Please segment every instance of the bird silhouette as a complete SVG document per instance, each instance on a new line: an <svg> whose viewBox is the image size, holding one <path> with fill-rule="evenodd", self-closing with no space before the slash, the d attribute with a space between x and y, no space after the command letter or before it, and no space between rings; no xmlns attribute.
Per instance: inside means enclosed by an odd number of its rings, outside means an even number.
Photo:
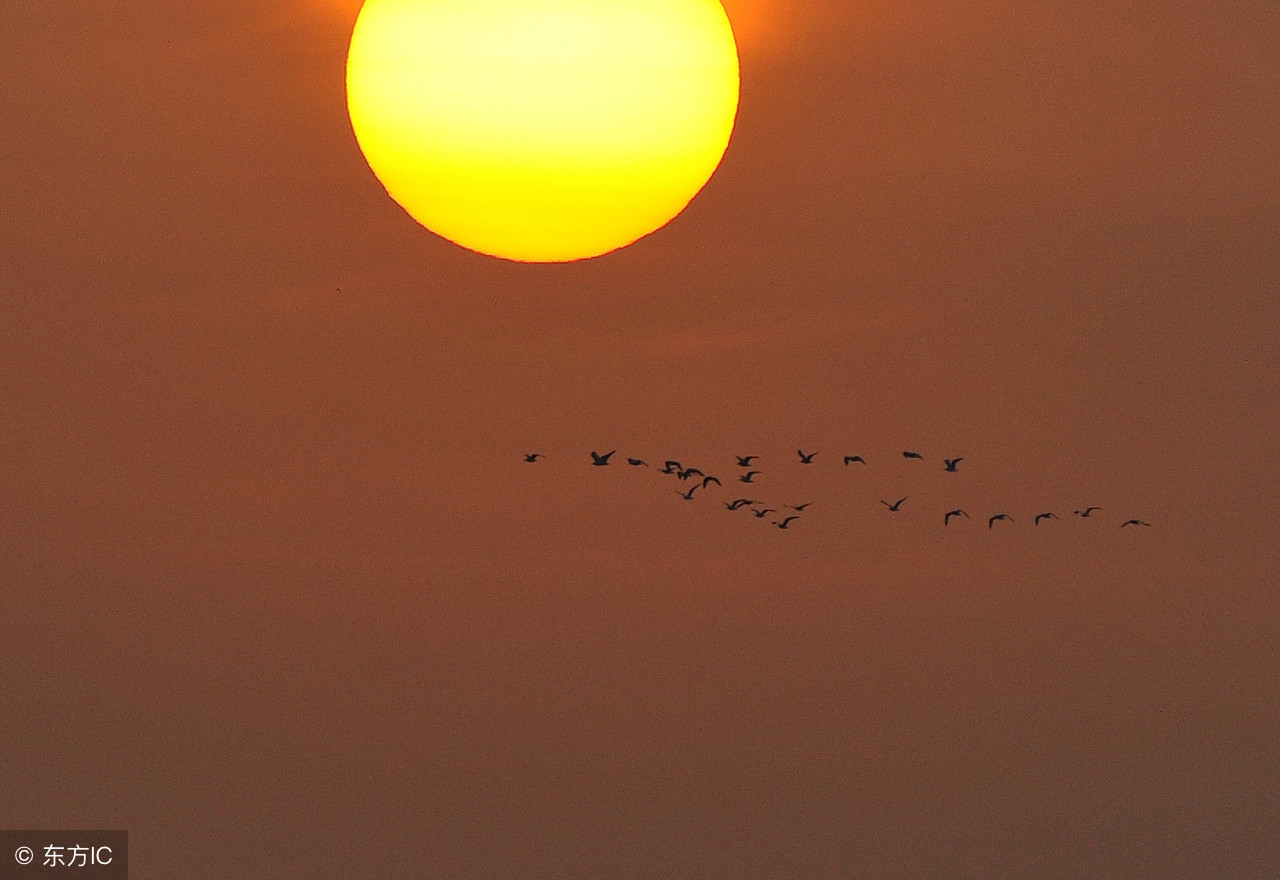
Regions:
<svg viewBox="0 0 1280 880"><path fill-rule="evenodd" d="M906 496L891 504L883 499L880 503L884 504L891 512L899 512L901 505L907 500Z"/></svg>
<svg viewBox="0 0 1280 880"><path fill-rule="evenodd" d="M681 470L677 474L678 478L683 481L688 480L692 475L702 476L706 475L700 470L693 467Z"/></svg>
<svg viewBox="0 0 1280 880"><path fill-rule="evenodd" d="M757 509L753 508L752 511L757 518L764 518L767 514L772 512L776 512L776 510L771 508Z"/></svg>
<svg viewBox="0 0 1280 880"><path fill-rule="evenodd" d="M1089 517L1093 512L1101 509L1100 507L1092 506L1082 510L1078 510L1074 511L1074 514L1085 518Z"/></svg>
<svg viewBox="0 0 1280 880"><path fill-rule="evenodd" d="M750 467L752 461L760 457L757 455L749 455L747 456L734 456L737 460L737 466L745 468Z"/></svg>
<svg viewBox="0 0 1280 880"><path fill-rule="evenodd" d="M532 453L530 454L524 454L524 461L529 463L533 463L543 456L538 453Z"/></svg>
<svg viewBox="0 0 1280 880"><path fill-rule="evenodd" d="M640 459L632 458L628 458L628 464L632 466L647 466L647 462Z"/></svg>
<svg viewBox="0 0 1280 880"><path fill-rule="evenodd" d="M801 517L795 516L788 516L782 522L774 521L773 524L781 529L787 529L792 521L799 519Z"/></svg>
<svg viewBox="0 0 1280 880"><path fill-rule="evenodd" d="M859 463L866 464L865 459L858 455L853 455L851 456L844 456L843 462L845 466L855 462Z"/></svg>
<svg viewBox="0 0 1280 880"><path fill-rule="evenodd" d="M661 473L668 474L676 474L682 467L679 461L669 460L664 463L664 467Z"/></svg>
<svg viewBox="0 0 1280 880"><path fill-rule="evenodd" d="M747 472L747 473L739 476L739 480L744 483L753 483L753 477L763 472L751 470Z"/></svg>
<svg viewBox="0 0 1280 880"><path fill-rule="evenodd" d="M704 476L701 485L702 488L706 488L710 483L714 483L719 486L723 486L720 480L714 476Z"/></svg>
<svg viewBox="0 0 1280 880"><path fill-rule="evenodd" d="M993 527L994 522L1002 520L1013 521L1012 517L1002 513L994 515L989 518L989 529Z"/></svg>
<svg viewBox="0 0 1280 880"><path fill-rule="evenodd" d="M787 507L798 512L802 512L808 507L812 505L812 502L808 502L798 505L784 505Z"/></svg>
<svg viewBox="0 0 1280 880"><path fill-rule="evenodd" d="M725 505L730 511L734 511L744 506L750 505L756 503L750 499L737 499L732 502Z"/></svg>
<svg viewBox="0 0 1280 880"><path fill-rule="evenodd" d="M797 450L797 453L800 458L800 463L805 464L811 464L817 452L806 454L801 450Z"/></svg>
<svg viewBox="0 0 1280 880"><path fill-rule="evenodd" d="M956 472L959 462L964 461L963 457L951 459L944 459L945 469L949 472Z"/></svg>
<svg viewBox="0 0 1280 880"><path fill-rule="evenodd" d="M1038 526L1043 519L1057 519L1056 515L1051 512L1046 512L1035 516L1034 525Z"/></svg>
<svg viewBox="0 0 1280 880"><path fill-rule="evenodd" d="M956 510L948 511L944 516L944 526L949 524L950 519L954 517L961 516L968 518L970 516L962 509L954 509Z"/></svg>
<svg viewBox="0 0 1280 880"><path fill-rule="evenodd" d="M694 492L700 488L700 485L693 485L687 493L683 493L676 490L676 494L688 501L692 500Z"/></svg>
<svg viewBox="0 0 1280 880"><path fill-rule="evenodd" d="M916 452L908 451L903 451L903 457L907 459L923 459L922 455Z"/></svg>
<svg viewBox="0 0 1280 880"><path fill-rule="evenodd" d="M1121 528L1132 525L1137 526L1145 526L1150 527L1150 523L1145 522L1138 519L1131 519L1122 524Z"/></svg>
<svg viewBox="0 0 1280 880"><path fill-rule="evenodd" d="M594 451L590 452L593 460L592 463L595 466L605 466L609 464L609 458L617 451L614 450L602 455Z"/></svg>

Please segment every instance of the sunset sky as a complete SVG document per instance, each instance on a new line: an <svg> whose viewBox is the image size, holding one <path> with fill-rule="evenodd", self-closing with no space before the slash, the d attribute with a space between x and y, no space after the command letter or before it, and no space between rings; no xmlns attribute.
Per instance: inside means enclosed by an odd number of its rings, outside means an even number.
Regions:
<svg viewBox="0 0 1280 880"><path fill-rule="evenodd" d="M0 69L5 84L0 229L0 828L128 829L136 880L556 879L1274 880L1280 873L1280 10L1275 1L725 0L742 58L738 123L720 168L683 215L631 247L586 262L534 265L482 257L426 232L389 198L363 159L347 115L343 70L358 0L83 0L9 3L0 17ZM760 499L813 506L786 532L721 504L743 493L733 455L760 454ZM695 465L725 482L684 503L676 478L625 465L625 456ZM589 452L618 449L611 467L591 467ZM943 527L950 506L972 515Z"/></svg>

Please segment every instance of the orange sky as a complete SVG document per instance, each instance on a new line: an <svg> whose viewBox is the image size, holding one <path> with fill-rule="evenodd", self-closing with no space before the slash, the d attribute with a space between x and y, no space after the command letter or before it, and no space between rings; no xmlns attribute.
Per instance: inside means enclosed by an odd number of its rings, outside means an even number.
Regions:
<svg viewBox="0 0 1280 880"><path fill-rule="evenodd" d="M1280 366L1280 9L1274 3L738 2L726 7L742 35L742 106L725 162L683 216L631 248L583 264L532 266L478 257L426 233L389 200L363 162L345 116L342 67L356 4L316 0L14 4L0 23L6 106L0 181L0 498L0 827L129 828L135 878L771 878L1270 878L1280 872L1280 684L1279 408ZM731 455L760 453L768 500L817 503L786 533L719 505L738 492ZM589 449L677 459L726 480L687 505L653 469L589 466ZM943 529L940 513L954 502L974 518ZM796 447L822 450L811 470L795 462ZM1098 522L1069 515L1085 503L1103 506ZM942 455L966 456L957 475L942 473ZM838 465L851 452L869 458L865 471ZM878 503L908 495L899 515ZM1041 509L1064 519L1033 528Z"/></svg>

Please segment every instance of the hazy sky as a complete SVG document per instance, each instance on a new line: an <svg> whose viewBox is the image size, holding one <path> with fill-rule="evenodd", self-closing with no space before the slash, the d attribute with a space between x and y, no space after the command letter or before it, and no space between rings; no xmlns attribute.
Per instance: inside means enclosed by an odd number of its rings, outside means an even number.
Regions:
<svg viewBox="0 0 1280 880"><path fill-rule="evenodd" d="M346 117L343 73L355 0L85 0L9 4L0 19L5 124L0 135L0 827L129 828L134 878L673 878L1273 879L1280 871L1280 7L1275 2L739 1L726 5L741 39L742 101L734 137L718 173L680 218L630 248L581 264L530 266L474 255L423 231L389 199L363 161ZM733 454L760 454L762 501L815 504L786 532L720 504L740 494ZM673 478L620 463L625 455L695 464L726 482L686 504ZM588 451L618 448L614 467L591 468ZM821 450L812 468L798 465L796 448ZM942 472L941 456L965 456L957 474ZM941 526L953 504L973 518ZM897 515L878 503L911 497Z"/></svg>

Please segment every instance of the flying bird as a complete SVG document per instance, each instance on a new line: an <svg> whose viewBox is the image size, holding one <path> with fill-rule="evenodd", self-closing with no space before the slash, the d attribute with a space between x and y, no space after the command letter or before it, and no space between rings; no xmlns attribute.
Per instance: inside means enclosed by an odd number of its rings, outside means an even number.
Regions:
<svg viewBox="0 0 1280 880"><path fill-rule="evenodd" d="M739 476L739 480L744 483L752 483L754 476L763 472L753 470L747 472L747 473Z"/></svg>
<svg viewBox="0 0 1280 880"><path fill-rule="evenodd" d="M524 461L529 463L533 463L543 456L538 453L533 453L531 454L524 454Z"/></svg>
<svg viewBox="0 0 1280 880"><path fill-rule="evenodd" d="M923 459L922 455L916 452L908 451L903 451L903 457L907 459Z"/></svg>
<svg viewBox="0 0 1280 880"><path fill-rule="evenodd" d="M750 467L752 461L760 457L757 455L749 455L747 456L735 456L737 460L737 466L745 468Z"/></svg>
<svg viewBox="0 0 1280 880"><path fill-rule="evenodd" d="M1089 517L1093 512L1101 509L1100 507L1092 506L1082 510L1084 511L1078 510L1074 511L1074 514L1085 518Z"/></svg>
<svg viewBox="0 0 1280 880"><path fill-rule="evenodd" d="M756 503L750 499L737 499L732 502L725 505L729 511L734 511L744 506Z"/></svg>
<svg viewBox="0 0 1280 880"><path fill-rule="evenodd" d="M694 475L701 476L706 476L703 472L696 468L690 468L680 470L677 474L678 478L683 481Z"/></svg>
<svg viewBox="0 0 1280 880"><path fill-rule="evenodd" d="M628 464L632 466L647 466L647 462L640 459L632 458L628 458Z"/></svg>
<svg viewBox="0 0 1280 880"><path fill-rule="evenodd" d="M1121 525L1121 528L1132 525L1139 526L1145 526L1150 527L1150 523L1145 522L1138 519L1130 519Z"/></svg>
<svg viewBox="0 0 1280 880"><path fill-rule="evenodd" d="M769 508L761 509L757 509L753 508L752 511L757 518L764 518L767 514L773 512L777 510Z"/></svg>
<svg viewBox="0 0 1280 880"><path fill-rule="evenodd" d="M808 507L812 505L812 502L807 502L800 505L784 505L787 507L798 512L802 512Z"/></svg>
<svg viewBox="0 0 1280 880"><path fill-rule="evenodd" d="M786 517L782 522L774 521L773 524L781 529L787 529L792 521L801 518L795 515Z"/></svg>
<svg viewBox="0 0 1280 880"><path fill-rule="evenodd" d="M989 518L989 529L993 527L994 522L1001 520L1013 521L1012 517L1002 513L994 515Z"/></svg>
<svg viewBox="0 0 1280 880"><path fill-rule="evenodd" d="M669 460L664 463L664 468L660 473L669 474L676 474L682 467L679 461Z"/></svg>
<svg viewBox="0 0 1280 880"><path fill-rule="evenodd" d="M811 464L817 452L811 453L806 455L802 450L796 450L800 458L800 463L805 464Z"/></svg>
<svg viewBox="0 0 1280 880"><path fill-rule="evenodd" d="M609 458L617 451L614 450L602 455L594 451L590 452L593 460L592 463L595 466L605 466L609 464Z"/></svg>
<svg viewBox="0 0 1280 880"><path fill-rule="evenodd" d="M688 501L692 500L694 492L702 486L698 485L693 485L687 493L683 493L676 490L676 494Z"/></svg>
<svg viewBox="0 0 1280 880"><path fill-rule="evenodd" d="M704 476L701 485L702 488L706 488L710 483L714 483L719 486L723 486L720 480L714 476Z"/></svg>
<svg viewBox="0 0 1280 880"><path fill-rule="evenodd" d="M970 516L962 509L956 509L948 512L944 516L944 526L949 525L950 518L961 516L968 518Z"/></svg>
<svg viewBox="0 0 1280 880"><path fill-rule="evenodd" d="M1038 526L1043 519L1057 519L1056 515L1051 512L1046 512L1035 516L1034 525Z"/></svg>
<svg viewBox="0 0 1280 880"><path fill-rule="evenodd" d="M882 499L880 503L884 504L891 512L898 512L901 506L907 499L907 497L903 497L894 503L890 504Z"/></svg>
<svg viewBox="0 0 1280 880"><path fill-rule="evenodd" d="M946 471L951 472L956 472L959 462L964 461L963 457L951 459L944 459L945 467Z"/></svg>
<svg viewBox="0 0 1280 880"><path fill-rule="evenodd" d="M851 456L844 456L843 462L845 466L855 462L859 463L866 464L865 459L858 455L853 455Z"/></svg>

